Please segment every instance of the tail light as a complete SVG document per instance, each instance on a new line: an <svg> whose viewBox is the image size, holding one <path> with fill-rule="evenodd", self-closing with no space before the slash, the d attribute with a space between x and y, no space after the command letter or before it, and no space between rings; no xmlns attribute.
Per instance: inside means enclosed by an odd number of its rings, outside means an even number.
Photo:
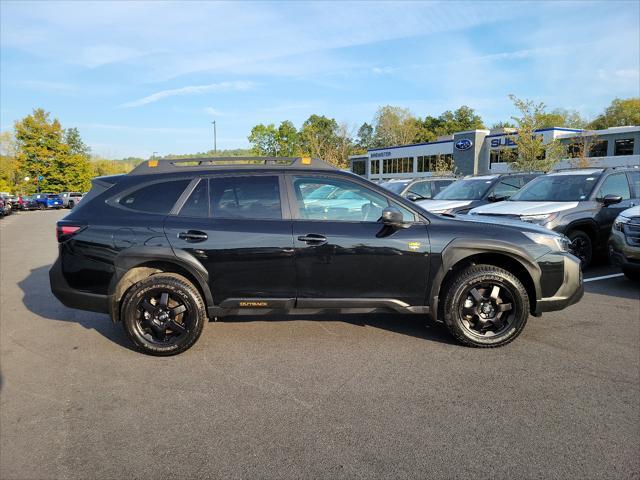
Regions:
<svg viewBox="0 0 640 480"><path fill-rule="evenodd" d="M67 240L78 233L84 228L80 225L64 224L62 225L58 224L56 228L57 241L62 242Z"/></svg>

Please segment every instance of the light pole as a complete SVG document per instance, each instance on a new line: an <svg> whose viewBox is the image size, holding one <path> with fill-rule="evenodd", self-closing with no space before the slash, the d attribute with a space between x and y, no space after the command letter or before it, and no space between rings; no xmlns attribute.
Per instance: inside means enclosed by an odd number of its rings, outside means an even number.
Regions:
<svg viewBox="0 0 640 480"><path fill-rule="evenodd" d="M217 153L217 143L216 126L216 122L215 120L211 122L213 125L213 130L214 148L214 155L218 154Z"/></svg>

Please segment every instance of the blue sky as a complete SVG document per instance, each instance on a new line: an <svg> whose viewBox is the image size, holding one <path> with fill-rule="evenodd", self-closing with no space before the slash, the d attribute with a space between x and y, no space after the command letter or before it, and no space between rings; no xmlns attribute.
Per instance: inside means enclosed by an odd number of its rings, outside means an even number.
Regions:
<svg viewBox="0 0 640 480"><path fill-rule="evenodd" d="M47 109L67 127L76 126L95 153L110 157L196 152L212 148L212 119L218 122L218 148L247 147L247 135L253 125L291 119L297 126L312 113L329 115L355 128L373 117L378 106L388 104L408 107L415 115L436 115L465 103L479 111L487 125L514 115L508 93L545 102L550 107L575 108L587 116L595 116L615 97L640 96L640 2L392 2L248 3L194 2L1 2L0 125L3 131L37 106Z"/></svg>

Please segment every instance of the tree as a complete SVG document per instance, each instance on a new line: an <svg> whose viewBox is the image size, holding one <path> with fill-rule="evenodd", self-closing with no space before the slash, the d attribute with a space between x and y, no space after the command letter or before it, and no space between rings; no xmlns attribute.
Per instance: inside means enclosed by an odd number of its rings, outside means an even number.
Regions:
<svg viewBox="0 0 640 480"><path fill-rule="evenodd" d="M625 126L640 125L640 97L633 97L635 98L621 99L617 98L612 101L609 107L607 107L604 113L599 116L589 124L589 128L596 130L619 126Z"/></svg>
<svg viewBox="0 0 640 480"><path fill-rule="evenodd" d="M253 153L258 156L277 156L278 152L278 141L277 137L278 133L277 130L273 124L266 125L262 124L258 124L252 128L251 132L248 138Z"/></svg>
<svg viewBox="0 0 640 480"><path fill-rule="evenodd" d="M585 121L577 111L558 108L550 112L540 114L540 128L545 128L560 127L580 129L584 128L587 122Z"/></svg>
<svg viewBox="0 0 640 480"><path fill-rule="evenodd" d="M68 145L70 154L75 154L80 155L88 159L90 157L91 151L90 147L85 144L81 137L79 132L77 128L69 128L65 130L64 137L64 143Z"/></svg>
<svg viewBox="0 0 640 480"><path fill-rule="evenodd" d="M491 130L498 129L506 129L511 128L515 129L516 127L514 123L507 121L501 121L494 123L491 127L490 126Z"/></svg>
<svg viewBox="0 0 640 480"><path fill-rule="evenodd" d="M519 99L513 95L508 95L521 115L512 119L516 125L518 132L514 139L516 148L503 150L509 159L514 170L523 171L548 171L558 162L566 156L566 149L556 138L545 144L542 135L536 133L543 123L546 114L544 103L535 103L530 100Z"/></svg>
<svg viewBox="0 0 640 480"><path fill-rule="evenodd" d="M286 120L281 123L276 133L277 152L279 156L292 157L299 155L300 151L300 137L298 131L291 121Z"/></svg>
<svg viewBox="0 0 640 480"><path fill-rule="evenodd" d="M87 151L88 147L83 143L76 129L71 129L70 135L66 133L57 119L51 119L50 114L42 109L35 109L32 114L15 123L16 157L18 170L34 180L26 189L31 192L38 188L42 191L51 191L56 192L68 190L77 190L84 191L89 188L92 171L89 161L88 155L81 153ZM66 137L70 139L71 145L65 142Z"/></svg>
<svg viewBox="0 0 640 480"><path fill-rule="evenodd" d="M438 135L449 135L458 132L485 128L481 117L475 113L474 109L464 105L453 112L449 111L443 112L438 119L439 123L435 133Z"/></svg>
<svg viewBox="0 0 640 480"><path fill-rule="evenodd" d="M362 150L366 150L374 146L374 127L366 122L364 122L358 130L356 140L356 146Z"/></svg>
<svg viewBox="0 0 640 480"><path fill-rule="evenodd" d="M418 121L409 110L405 108L387 105L379 108L374 119L374 145L378 147L386 147L398 145L406 145L414 142L419 132Z"/></svg>

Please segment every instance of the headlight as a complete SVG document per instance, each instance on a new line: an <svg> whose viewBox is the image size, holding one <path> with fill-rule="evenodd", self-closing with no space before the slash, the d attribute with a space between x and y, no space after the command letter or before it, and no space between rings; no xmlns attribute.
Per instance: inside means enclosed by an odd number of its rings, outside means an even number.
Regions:
<svg viewBox="0 0 640 480"><path fill-rule="evenodd" d="M630 219L621 215L619 215L614 222L613 227L615 229L622 232L624 231L624 225L628 223L629 223Z"/></svg>
<svg viewBox="0 0 640 480"><path fill-rule="evenodd" d="M551 214L526 215L520 216L520 220L525 222L532 223L540 225L544 225L550 222L555 219L559 215L556 213L549 213Z"/></svg>
<svg viewBox="0 0 640 480"><path fill-rule="evenodd" d="M559 235L551 235L539 233L527 232L521 232L530 239L537 244L544 245L551 249L555 251L563 251L568 252L570 245L570 241L567 237Z"/></svg>

